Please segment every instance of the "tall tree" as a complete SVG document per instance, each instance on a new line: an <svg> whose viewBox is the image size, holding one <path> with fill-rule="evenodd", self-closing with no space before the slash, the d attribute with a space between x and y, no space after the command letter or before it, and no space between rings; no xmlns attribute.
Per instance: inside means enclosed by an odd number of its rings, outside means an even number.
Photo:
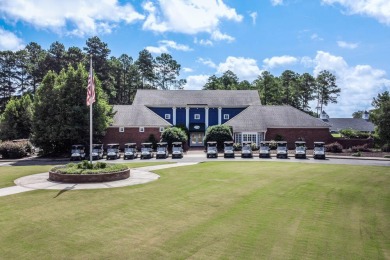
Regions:
<svg viewBox="0 0 390 260"><path fill-rule="evenodd" d="M44 67L44 61L47 54L46 51L42 49L40 45L34 42L30 42L25 48L27 52L27 70L31 78L32 92L35 93L37 88L42 81L44 76L47 72L45 68Z"/></svg>
<svg viewBox="0 0 390 260"><path fill-rule="evenodd" d="M35 110L33 128L33 142L38 146L43 148L45 153L54 153L65 152L69 149L70 145L75 143L88 144L89 136L89 107L86 106L86 87L88 79L88 74L84 67L80 64L76 70L70 65L67 70L62 70L59 76L51 72L46 76L42 86L38 91L34 103ZM99 141L112 120L113 115L112 108L105 99L101 87L100 81L97 78L95 82L96 101L93 105L93 117L94 141Z"/></svg>
<svg viewBox="0 0 390 260"><path fill-rule="evenodd" d="M309 111L310 109L309 102L313 100L314 100L314 93L316 85L316 81L314 77L308 73L303 73L305 74L300 75L298 81L298 89L297 93L299 102L298 105L298 109L302 110L303 111Z"/></svg>
<svg viewBox="0 0 390 260"><path fill-rule="evenodd" d="M86 63L86 60L85 55L80 48L76 47L69 47L65 55L66 66L67 65L71 64L73 68L77 69L78 64L83 62Z"/></svg>
<svg viewBox="0 0 390 260"><path fill-rule="evenodd" d="M237 89L239 83L239 79L235 73L229 70L223 73L224 74L220 77L220 81L222 85L222 89L227 90L233 90Z"/></svg>
<svg viewBox="0 0 390 260"><path fill-rule="evenodd" d="M26 50L24 49L25 50L20 50L16 52L15 53L15 82L17 90L18 93L22 95L23 94L27 91L30 90L32 77L28 72L28 64L27 60L28 58L28 54Z"/></svg>
<svg viewBox="0 0 390 260"><path fill-rule="evenodd" d="M44 61L45 65L47 71L51 70L57 73L59 73L62 69L66 67L66 52L65 48L63 44L57 41L51 44Z"/></svg>
<svg viewBox="0 0 390 260"><path fill-rule="evenodd" d="M317 117L318 115L318 108L320 113L322 113L324 104L326 106L330 103L337 103L337 97L338 97L341 90L336 84L336 76L326 70L322 70L318 75L316 79L316 87L315 94L318 102Z"/></svg>
<svg viewBox="0 0 390 260"><path fill-rule="evenodd" d="M295 107L299 107L298 103L299 103L297 96L297 88L298 74L290 70L287 70L283 72L279 78L280 78L280 82L282 87L282 100L283 104L291 105L291 106Z"/></svg>
<svg viewBox="0 0 390 260"><path fill-rule="evenodd" d="M390 95L388 91L386 91L381 94L377 94L379 95L377 97L373 99L372 105L375 108L371 111L370 116L371 121L377 126L376 130L380 139L383 144L387 144L388 148L390 145Z"/></svg>
<svg viewBox="0 0 390 260"><path fill-rule="evenodd" d="M205 90L215 90L222 89L222 84L220 80L221 79L214 75L213 75L209 77L207 82L203 87L202 89Z"/></svg>
<svg viewBox="0 0 390 260"><path fill-rule="evenodd" d="M359 119L363 117L363 115L364 111L360 110L359 111L353 112L352 117L355 118Z"/></svg>
<svg viewBox="0 0 390 260"><path fill-rule="evenodd" d="M26 94L19 98L15 97L10 100L7 104L5 110L1 116L0 120L2 126L0 130L0 137L2 140L25 139L29 138L31 131L32 120L33 112L32 100L30 94Z"/></svg>
<svg viewBox="0 0 390 260"><path fill-rule="evenodd" d="M181 65L177 63L177 61L173 59L171 55L163 52L160 56L156 57L155 62L156 82L155 86L163 90L168 90L172 88L176 89L180 89L185 83L185 81L176 79L180 73Z"/></svg>
<svg viewBox="0 0 390 260"><path fill-rule="evenodd" d="M14 52L10 51L0 51L0 111L4 111L5 106L8 101L16 91L15 78L16 80L16 57Z"/></svg>
<svg viewBox="0 0 390 260"><path fill-rule="evenodd" d="M153 57L149 51L145 49L140 52L139 51L139 56L136 62L136 64L140 73L142 85L141 86L142 89L150 89L155 88L154 83L156 77L154 67L154 61Z"/></svg>
<svg viewBox="0 0 390 260"><path fill-rule="evenodd" d="M281 91L278 84L278 79L274 77L271 73L267 71L263 71L253 83L258 90L260 95L260 99L261 99L263 105L278 105L282 104Z"/></svg>

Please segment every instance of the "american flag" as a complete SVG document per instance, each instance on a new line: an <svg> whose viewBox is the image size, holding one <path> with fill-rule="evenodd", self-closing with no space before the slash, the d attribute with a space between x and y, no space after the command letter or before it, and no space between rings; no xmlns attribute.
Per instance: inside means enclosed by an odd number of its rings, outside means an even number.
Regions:
<svg viewBox="0 0 390 260"><path fill-rule="evenodd" d="M95 101L95 88L93 74L92 64L92 60L91 58L90 67L90 71L88 79L87 96L87 106L88 106L92 105Z"/></svg>

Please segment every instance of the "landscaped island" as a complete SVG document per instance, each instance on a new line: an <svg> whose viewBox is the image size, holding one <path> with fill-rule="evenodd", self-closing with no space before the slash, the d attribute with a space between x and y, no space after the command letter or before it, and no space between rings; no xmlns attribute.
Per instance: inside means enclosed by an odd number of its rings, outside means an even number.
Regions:
<svg viewBox="0 0 390 260"><path fill-rule="evenodd" d="M109 164L101 162L97 162L96 164L92 164L87 161L82 162L77 164L72 163L62 166L57 166L53 168L49 171L49 180L57 182L72 183L84 183L105 182L126 179L130 177L130 169L126 165L118 164Z"/></svg>

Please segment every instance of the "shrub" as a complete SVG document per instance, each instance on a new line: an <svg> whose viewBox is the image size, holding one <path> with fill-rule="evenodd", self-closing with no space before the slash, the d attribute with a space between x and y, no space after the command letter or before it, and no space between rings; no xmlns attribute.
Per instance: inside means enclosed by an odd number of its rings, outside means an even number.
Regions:
<svg viewBox="0 0 390 260"><path fill-rule="evenodd" d="M155 150L157 148L157 144L158 140L157 141L156 137L152 134L151 133L146 141L147 142L152 143L152 148Z"/></svg>
<svg viewBox="0 0 390 260"><path fill-rule="evenodd" d="M352 139L366 139L371 137L372 136L368 133L355 130L351 129L343 129L345 130L341 130L340 132L344 137Z"/></svg>
<svg viewBox="0 0 390 260"><path fill-rule="evenodd" d="M388 144L384 144L386 145L383 145L381 149L383 153L384 152L390 152L390 145Z"/></svg>
<svg viewBox="0 0 390 260"><path fill-rule="evenodd" d="M241 151L242 147L243 146L239 143L235 143L233 144L234 150L235 151Z"/></svg>
<svg viewBox="0 0 390 260"><path fill-rule="evenodd" d="M16 159L26 157L28 154L30 150L31 153L31 144L27 141L20 141L16 142L10 141L6 141L1 143L0 144L0 155L1 153L3 159Z"/></svg>
<svg viewBox="0 0 390 260"><path fill-rule="evenodd" d="M167 142L169 146L170 147L171 147L173 142L186 142L188 139L186 132L182 129L178 127L172 127L164 130L162 134L162 141Z"/></svg>
<svg viewBox="0 0 390 260"><path fill-rule="evenodd" d="M223 125L214 125L216 126L212 126L208 127L206 132L204 141L205 145L209 141L216 141L217 143L218 150L222 150L224 146L224 142L227 141L232 141L233 139L231 130L229 126Z"/></svg>
<svg viewBox="0 0 390 260"><path fill-rule="evenodd" d="M58 166L51 169L51 171L58 172L64 174L96 174L105 173L116 172L120 171L125 170L128 168L126 165L118 164L109 164L102 162L97 162L96 164L92 164L88 161L85 160L77 164L73 163L70 163L64 166Z"/></svg>
<svg viewBox="0 0 390 260"><path fill-rule="evenodd" d="M341 153L343 148L342 145L337 142L336 142L329 144L325 145L326 152L337 153Z"/></svg>
<svg viewBox="0 0 390 260"><path fill-rule="evenodd" d="M270 149L272 150L276 150L277 148L277 141L273 140L271 140L269 144Z"/></svg>
<svg viewBox="0 0 390 260"><path fill-rule="evenodd" d="M277 141L284 141L284 137L282 135L278 134L276 134L274 140Z"/></svg>
<svg viewBox="0 0 390 260"><path fill-rule="evenodd" d="M259 147L256 145L258 144L252 143L251 148L254 152L255 151L259 150Z"/></svg>
<svg viewBox="0 0 390 260"><path fill-rule="evenodd" d="M371 152L371 149L367 146L369 145L365 144L363 145L353 146L351 149L351 151L355 153L358 152Z"/></svg>
<svg viewBox="0 0 390 260"><path fill-rule="evenodd" d="M360 157L361 156L361 152L356 152L358 153L353 153L352 156L356 157Z"/></svg>

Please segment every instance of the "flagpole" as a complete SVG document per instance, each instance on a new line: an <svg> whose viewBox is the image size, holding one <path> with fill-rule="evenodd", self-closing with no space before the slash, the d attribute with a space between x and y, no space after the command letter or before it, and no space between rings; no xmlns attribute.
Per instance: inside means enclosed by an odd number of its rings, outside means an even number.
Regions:
<svg viewBox="0 0 390 260"><path fill-rule="evenodd" d="M93 135L92 137L93 129L93 121L92 123L93 117L93 112L92 108L93 104L91 101L91 96L90 98L90 150L89 148L90 154L90 162L92 165L92 149ZM92 73L92 56L91 54L90 59L90 73ZM92 79L91 79L93 83L93 78ZM92 78L93 76L93 74L92 74Z"/></svg>

